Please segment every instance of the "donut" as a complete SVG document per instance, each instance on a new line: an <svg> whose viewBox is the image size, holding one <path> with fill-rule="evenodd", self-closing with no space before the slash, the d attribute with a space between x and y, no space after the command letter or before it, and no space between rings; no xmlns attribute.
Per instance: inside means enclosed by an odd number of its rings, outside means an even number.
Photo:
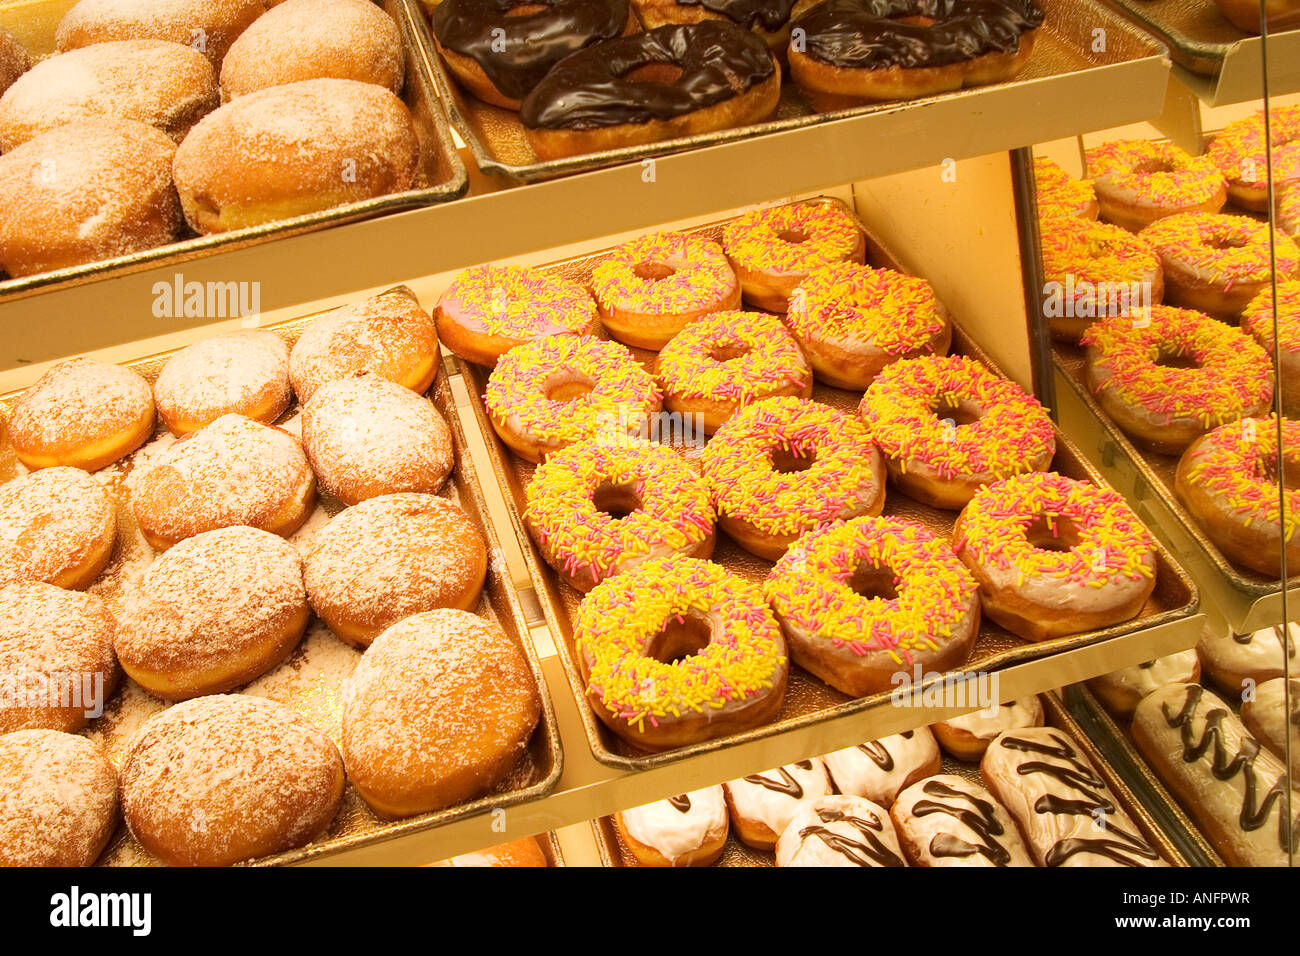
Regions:
<svg viewBox="0 0 1300 956"><path fill-rule="evenodd" d="M491 791L506 778L524 753L542 710L536 681L521 648L496 625L466 611L445 608L412 615L384 630L364 653L344 688L341 748L350 781L371 808L385 818L404 817L448 807Z"/></svg>
<svg viewBox="0 0 1300 956"><path fill-rule="evenodd" d="M1271 155L1273 181L1280 185L1300 176L1300 106L1275 106L1269 112L1268 121L1271 135L1267 143L1265 137L1265 119L1262 112L1231 122L1211 141L1207 154L1227 181L1228 197L1236 207L1257 212L1267 212L1269 208L1269 163Z"/></svg>
<svg viewBox="0 0 1300 956"><path fill-rule="evenodd" d="M740 285L719 243L700 235L676 232L662 232L631 239L593 269L591 280L601 319L610 336L632 347L660 350L689 323L708 313L738 309L741 299Z"/></svg>
<svg viewBox="0 0 1300 956"><path fill-rule="evenodd" d="M978 581L983 612L993 621L1025 640L1037 641L1104 628L1137 617L1154 589L1157 564L1155 541L1119 493L1057 474L1037 472L1015 476L982 488L959 515L953 529L953 550Z"/></svg>
<svg viewBox="0 0 1300 956"><path fill-rule="evenodd" d="M143 444L153 432L154 406L148 381L129 368L86 358L75 358L54 365L14 403L9 419L9 435L18 459L30 469L69 466L93 472L114 463Z"/></svg>
<svg viewBox="0 0 1300 956"><path fill-rule="evenodd" d="M1230 697L1240 698L1244 689L1249 686L1257 686L1293 672L1300 638L1300 625L1290 623L1284 628L1280 625L1262 628L1240 635L1224 628L1204 627L1196 649L1198 657L1209 680Z"/></svg>
<svg viewBox="0 0 1300 956"><path fill-rule="evenodd" d="M1300 767L1300 680L1277 678L1257 686L1254 697L1243 702L1240 715L1247 730L1277 758L1285 763L1288 759L1292 777Z"/></svg>
<svg viewBox="0 0 1300 956"><path fill-rule="evenodd" d="M24 46L7 30L0 26L0 96L23 74L29 69L33 63Z"/></svg>
<svg viewBox="0 0 1300 956"><path fill-rule="evenodd" d="M837 521L881 513L884 503L885 481L882 460L866 429L849 415L804 398L776 397L745 407L726 422L705 448L700 459L703 476L713 498L721 528L745 549L774 562L802 535Z"/></svg>
<svg viewBox="0 0 1300 956"><path fill-rule="evenodd" d="M642 750L661 750L721 737L762 725L775 717L784 699L788 669L784 638L758 587L711 562L675 554L642 561L627 572L601 582L582 600L573 625L575 654L588 701L598 718L619 737Z"/></svg>
<svg viewBox="0 0 1300 956"><path fill-rule="evenodd" d="M179 143L200 118L218 105L216 78L211 64L204 55L182 44L149 39L104 42L47 57L20 76L0 98L0 152L8 152L35 137L70 122L109 117L138 121L155 127Z"/></svg>
<svg viewBox="0 0 1300 956"><path fill-rule="evenodd" d="M910 680L916 667L924 673L952 670L969 659L979 630L980 610L976 582L954 555L948 542L915 523L897 518L865 516L804 536L782 556L765 581L764 592L776 615L796 663L843 693L860 698L898 685L900 673Z"/></svg>
<svg viewBox="0 0 1300 956"><path fill-rule="evenodd" d="M774 312L787 312L790 293L816 268L841 263L864 263L865 239L852 214L842 205L825 202L801 202L784 205L755 209L729 222L723 229L722 242L725 253L740 284L744 301L755 307ZM683 6L683 10L707 12L702 4ZM756 14L768 8L756 8Z"/></svg>
<svg viewBox="0 0 1300 956"><path fill-rule="evenodd" d="M150 717L129 740L120 766L122 811L132 835L145 849L168 864L182 866L223 866L284 851L307 844L326 829L339 805L345 782L343 763L331 739L303 716L276 701L242 695L213 695L182 702Z"/></svg>
<svg viewBox="0 0 1300 956"><path fill-rule="evenodd" d="M548 867L550 864L541 845L536 837L527 837L495 846L445 859L432 864L430 866L471 868L494 867Z"/></svg>
<svg viewBox="0 0 1300 956"><path fill-rule="evenodd" d="M917 781L938 773L941 767L941 755L933 733L925 726L830 753L825 756L826 766L839 792L867 799L887 809L902 791Z"/></svg>
<svg viewBox="0 0 1300 956"><path fill-rule="evenodd" d="M1003 731L1042 726L1044 722L1044 714L1041 702L1037 695L1026 696L933 724L931 729L943 749L957 759L976 764L982 757L990 743Z"/></svg>
<svg viewBox="0 0 1300 956"><path fill-rule="evenodd" d="M104 602L97 597L40 583L24 582L0 586L0 703L0 735L18 730L45 729L76 732L102 713L105 702L116 688L120 676L113 650L115 619Z"/></svg>
<svg viewBox="0 0 1300 956"><path fill-rule="evenodd" d="M51 730L25 730L0 735L0 828L0 867L83 867L92 865L112 836L118 817L118 775L98 745L83 737Z"/></svg>
<svg viewBox="0 0 1300 956"><path fill-rule="evenodd" d="M1008 80L1027 66L1044 13L1032 0L828 0L813 7L793 22L789 56L790 74L812 106L822 113L886 100L909 99Z"/></svg>
<svg viewBox="0 0 1300 956"><path fill-rule="evenodd" d="M185 538L220 528L245 525L288 537L304 523L314 507L316 491L313 473L299 443L288 433L234 414L223 416L162 451L134 481L131 507L146 541L156 550L163 551Z"/></svg>
<svg viewBox="0 0 1300 956"><path fill-rule="evenodd" d="M513 0L445 0L432 8L429 17L437 50L452 73L477 98L506 109L519 110L522 101L560 60L588 46L636 31L637 24L627 0L535 0L523 6Z"/></svg>
<svg viewBox="0 0 1300 956"><path fill-rule="evenodd" d="M62 52L108 41L148 39L168 41L187 45L208 57L217 70L231 45L265 10L261 0L78 0L59 21L55 39L56 50Z"/></svg>
<svg viewBox="0 0 1300 956"><path fill-rule="evenodd" d="M442 415L428 399L371 372L356 377L329 382L317 389L302 409L302 444L322 489L349 505L381 495L404 492L435 493L443 486L455 463L450 430Z"/></svg>
<svg viewBox="0 0 1300 956"><path fill-rule="evenodd" d="M729 21L760 36L779 59L784 57L791 30L791 20L813 5L817 0L633 0L638 17L647 29L673 24L699 23L708 20Z"/></svg>
<svg viewBox="0 0 1300 956"><path fill-rule="evenodd" d="M907 788L890 807L890 815L909 865L933 867L1031 867L1035 865L1010 814L979 783L955 774L937 774Z"/></svg>
<svg viewBox="0 0 1300 956"><path fill-rule="evenodd" d="M1217 213L1224 205L1227 195L1227 183L1209 156L1192 156L1171 142L1153 142L1141 140L1110 141L1086 151L1086 163L1100 207L1101 218L1135 233L1161 218L1185 212Z"/></svg>
<svg viewBox="0 0 1300 956"><path fill-rule="evenodd" d="M583 592L649 558L675 553L705 559L713 554L715 515L708 489L693 468L676 451L662 445L638 442L620 447L588 443L570 446L551 455L534 473L525 490L527 504L522 518L547 563L572 587Z"/></svg>
<svg viewBox="0 0 1300 956"><path fill-rule="evenodd" d="M450 501L429 494L384 494L344 510L315 535L304 565L304 580L310 605L338 637L357 647L367 647L385 628L410 615L442 608L466 609L476 607L486 574L487 556L483 537L461 508Z"/></svg>
<svg viewBox="0 0 1300 956"><path fill-rule="evenodd" d="M1170 683L1196 683L1200 680L1201 669L1196 650L1193 648L1120 669L1088 680L1088 687L1110 713L1122 719L1129 719L1142 698L1156 689Z"/></svg>
<svg viewBox="0 0 1300 956"><path fill-rule="evenodd" d="M643 866L706 866L716 861L724 849L729 831L728 814L722 786L712 786L616 813L614 821L618 835L637 863Z"/></svg>
<svg viewBox="0 0 1300 956"><path fill-rule="evenodd" d="M536 462L569 445L597 439L612 445L643 432L662 407L662 395L650 374L619 344L587 336L550 336L519 345L503 355L487 381L485 403L494 431L509 448L528 461Z"/></svg>
<svg viewBox="0 0 1300 956"><path fill-rule="evenodd" d="M294 392L302 404L309 402L316 389L330 381L347 378L368 371L420 393L427 391L436 377L439 358L439 345L434 323L408 288L399 287L324 314L303 331L290 353L289 372Z"/></svg>
<svg viewBox="0 0 1300 956"><path fill-rule="evenodd" d="M1058 216L1076 217L1087 220L1097 220L1100 208L1095 191L1090 180L1073 179L1058 163L1047 157L1035 156L1033 166L1036 190L1036 202L1040 223L1044 223Z"/></svg>
<svg viewBox="0 0 1300 956"><path fill-rule="evenodd" d="M951 343L951 323L946 308L937 300L928 282L917 277L849 262L816 268L797 284L784 322L806 354L819 382L841 388L864 391L884 367L898 360L929 354L945 355Z"/></svg>
<svg viewBox="0 0 1300 956"><path fill-rule="evenodd" d="M1220 12L1235 26L1246 33L1261 34L1261 18L1265 21L1270 33L1284 30L1300 26L1300 4L1295 0L1267 0L1261 14L1261 5L1255 0L1212 0Z"/></svg>
<svg viewBox="0 0 1300 956"><path fill-rule="evenodd" d="M169 358L154 383L153 394L158 413L172 434L183 436L199 429L226 414L238 414L264 424L273 424L293 400L288 372L289 349L283 339L272 331L243 329L204 339L182 349Z"/></svg>
<svg viewBox="0 0 1300 956"><path fill-rule="evenodd" d="M0 486L0 585L16 581L35 581L73 590L85 590L98 576L111 558L117 535L116 505L103 486L77 468L54 467L34 472Z"/></svg>
<svg viewBox="0 0 1300 956"><path fill-rule="evenodd" d="M209 531L182 541L150 564L138 586L130 592L117 626L114 647L123 670L146 691L165 700L182 700L231 690L249 682L285 660L305 631L309 616L300 558L292 545L269 532L238 526Z"/></svg>
<svg viewBox="0 0 1300 956"><path fill-rule="evenodd" d="M781 69L765 43L751 32L726 22L708 21L695 24L667 26L606 41L573 54L550 70L522 101L519 114L527 143L542 161L743 127L766 120L775 113L780 97Z"/></svg>
<svg viewBox="0 0 1300 956"><path fill-rule="evenodd" d="M664 407L671 413L681 413L684 422L698 423L706 434L715 433L738 409L774 396L810 397L814 378L799 344L779 320L764 313L729 311L708 314L691 322L666 344L655 360L654 373L664 392Z"/></svg>
<svg viewBox="0 0 1300 956"><path fill-rule="evenodd" d="M1054 429L1045 408L1016 384L993 373L972 358L956 355L923 357L895 362L881 371L863 396L858 412L884 457L890 481L908 496L934 507L956 510L964 506L981 486L1012 475L1048 469L1055 453Z"/></svg>
<svg viewBox="0 0 1300 956"><path fill-rule="evenodd" d="M401 36L392 16L369 0L285 0L259 17L232 44L220 67L220 85L224 99L231 99L269 87L305 80L328 78L373 83L399 95L403 87L405 66Z"/></svg>
<svg viewBox="0 0 1300 956"><path fill-rule="evenodd" d="M64 269L158 247L176 239L182 221L179 202L172 183L171 164L176 145L163 133L138 121L101 117L70 123L37 136L0 157L0 205L8 211L0 220L0 267L13 278Z"/></svg>
<svg viewBox="0 0 1300 956"><path fill-rule="evenodd" d="M1095 321L1080 340L1085 349L1086 379L1101 408L1138 446L1165 454L1180 454L1202 434L1224 423L1265 413L1273 403L1272 365L1266 352L1244 333L1195 311L1156 305L1145 318L1115 317Z"/></svg>
<svg viewBox="0 0 1300 956"><path fill-rule="evenodd" d="M1281 420L1281 446L1279 450L1277 420L1271 416L1222 425L1190 444L1178 463L1173 486L1176 494L1214 544L1233 562L1274 579L1281 573L1283 547L1288 569L1300 568L1300 491L1294 487L1294 476L1300 468L1300 421ZM1279 501L1279 485L1286 498L1285 525Z"/></svg>
<svg viewBox="0 0 1300 956"><path fill-rule="evenodd" d="M778 867L902 867L907 865L889 814L886 810L867 799L853 795L837 794L801 803L776 844L776 863Z"/></svg>
<svg viewBox="0 0 1300 956"><path fill-rule="evenodd" d="M401 100L384 87L352 80L327 78L306 80L265 88L237 98L205 116L178 146L172 170L186 220L197 233L208 234L252 227L412 189L420 160L420 147L409 112Z"/></svg>
<svg viewBox="0 0 1300 956"><path fill-rule="evenodd" d="M1165 281L1165 295L1170 304L1200 311L1220 318L1236 320L1252 298L1271 286L1275 267L1277 279L1295 278L1300 272L1300 248L1286 235L1273 236L1269 224L1238 216L1204 213L1189 213L1166 217L1143 229L1140 235L1160 257ZM1271 246L1276 255L1275 266Z"/></svg>
<svg viewBox="0 0 1300 956"><path fill-rule="evenodd" d="M595 334L598 322L597 309L590 293L578 283L519 266L480 265L462 271L442 294L434 311L439 340L453 353L468 361L493 368L503 354L517 346L546 336L566 334L588 336Z"/></svg>
<svg viewBox="0 0 1300 956"><path fill-rule="evenodd" d="M769 851L774 849L778 838L790 821L801 801L826 796L832 792L832 786L823 760L818 756L761 773L753 774L723 784L728 811L737 836L744 843L754 848Z"/></svg>
<svg viewBox="0 0 1300 956"><path fill-rule="evenodd" d="M1076 343L1097 318L1118 316L1145 318L1145 309L1162 301L1164 293L1163 271L1160 257L1143 238L1117 226L1074 217L1058 216L1040 223L1040 246L1047 299L1042 304L1054 338Z"/></svg>

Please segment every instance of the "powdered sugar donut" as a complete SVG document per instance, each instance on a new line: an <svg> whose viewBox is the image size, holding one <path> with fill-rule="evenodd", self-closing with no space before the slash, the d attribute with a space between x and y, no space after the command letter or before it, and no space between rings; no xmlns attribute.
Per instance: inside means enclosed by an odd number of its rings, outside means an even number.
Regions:
<svg viewBox="0 0 1300 956"><path fill-rule="evenodd" d="M160 417L174 434L182 436L201 428L225 414L235 413L266 424L272 424L288 407L292 398L288 372L289 348L279 335L266 330L247 329L230 332L194 343L173 355L162 368L152 388Z"/></svg>
<svg viewBox="0 0 1300 956"><path fill-rule="evenodd" d="M13 583L0 588L0 684L9 705L0 707L0 734L16 730L43 728L71 732L82 728L102 711L103 704L116 687L120 676L112 647L116 622L104 602L94 596L38 583Z"/></svg>
<svg viewBox="0 0 1300 956"><path fill-rule="evenodd" d="M470 613L453 609L440 609L410 616L389 628L367 649L345 686L341 743L349 778L373 810L386 817L401 817L448 807L487 792L503 780L523 754L541 712L537 684L521 649L496 625Z"/></svg>
<svg viewBox="0 0 1300 956"><path fill-rule="evenodd" d="M108 116L138 121L157 127L178 143L203 115L218 105L216 77L207 57L185 45L150 39L105 42L51 56L28 70L0 98L0 152L6 152L50 130L70 122Z"/></svg>
<svg viewBox="0 0 1300 956"><path fill-rule="evenodd" d="M230 99L268 87L309 79L332 78L373 83L400 94L403 85L404 69L400 32L391 16L369 0L286 0L260 17L234 42L221 67L220 79L223 96Z"/></svg>
<svg viewBox="0 0 1300 956"><path fill-rule="evenodd" d="M230 690L252 680L284 660L305 631L309 615L299 555L290 543L268 532L246 527L229 527L186 538L149 565L137 589L130 594L118 623L114 645L122 669L147 691L165 700L180 700Z"/></svg>
<svg viewBox="0 0 1300 956"><path fill-rule="evenodd" d="M339 637L361 648L369 645L386 627L411 614L447 607L466 609L476 606L486 573L487 557L482 536L457 504L428 494L392 494L369 499L340 513L314 538L314 548L306 558L304 578L310 605Z"/></svg>
<svg viewBox="0 0 1300 956"><path fill-rule="evenodd" d="M219 68L232 42L265 11L261 0L79 0L59 22L54 44L60 52L114 40L147 39L163 40L188 45L207 56L215 68Z"/></svg>
<svg viewBox="0 0 1300 956"><path fill-rule="evenodd" d="M455 462L450 431L444 418L427 398L370 373L328 383L316 391L302 412L302 437L305 450L323 489L349 505L380 495L403 492L435 493L442 487Z"/></svg>
<svg viewBox="0 0 1300 956"><path fill-rule="evenodd" d="M0 204L7 212L0 220L0 268L17 277L71 267L157 247L175 239L181 224L180 205L172 182L171 165L176 146L165 134L141 122L104 116L70 123L37 136L0 157Z"/></svg>
<svg viewBox="0 0 1300 956"><path fill-rule="evenodd" d="M888 811L869 800L855 795L835 794L802 804L778 840L775 860L780 867L899 867L907 865Z"/></svg>
<svg viewBox="0 0 1300 956"><path fill-rule="evenodd" d="M113 833L117 818L118 775L98 745L83 737L50 730L27 730L0 735L0 866L89 866L95 861Z"/></svg>
<svg viewBox="0 0 1300 956"><path fill-rule="evenodd" d="M148 383L137 373L124 367L85 358L75 358L53 366L17 400L9 419L9 432L16 454L27 467L35 469L64 465L95 472L137 449L151 434L154 421L154 406Z"/></svg>
<svg viewBox="0 0 1300 956"><path fill-rule="evenodd" d="M940 772L941 756L937 742L929 728L922 727L830 753L823 758L833 781L840 792L866 798L883 807L889 807L902 790L919 780Z"/></svg>
<svg viewBox="0 0 1300 956"><path fill-rule="evenodd" d="M303 332L290 353L290 377L299 402L308 403L317 388L327 382L369 371L422 394L434 381L439 356L438 341L433 321L409 290L403 287L387 291L360 302L347 305L323 315Z"/></svg>
<svg viewBox="0 0 1300 956"><path fill-rule="evenodd" d="M131 505L145 539L157 550L164 550L182 539L217 528L245 525L288 537L309 517L315 500L315 482L309 463L298 442L285 432L234 414L225 415L167 448L136 482Z"/></svg>
<svg viewBox="0 0 1300 956"><path fill-rule="evenodd" d="M14 581L37 581L75 590L84 589L100 574L111 556L116 537L116 505L102 486L79 469L56 467L38 471L0 486L0 585Z"/></svg>
<svg viewBox="0 0 1300 956"><path fill-rule="evenodd" d="M146 720L127 745L120 768L122 811L133 836L151 853L172 865L219 866L280 852L306 844L323 831L335 814L346 781L339 753L327 735L302 716L277 701L239 695L215 695L184 701Z"/></svg>

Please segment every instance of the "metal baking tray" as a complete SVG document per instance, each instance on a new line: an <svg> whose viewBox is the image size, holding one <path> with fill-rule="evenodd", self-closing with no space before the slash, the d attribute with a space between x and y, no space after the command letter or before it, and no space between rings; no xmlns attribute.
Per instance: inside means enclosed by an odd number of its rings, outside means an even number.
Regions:
<svg viewBox="0 0 1300 956"><path fill-rule="evenodd" d="M1178 846L1183 856L1194 866L1225 866L1224 862L1139 753L1130 736L1128 723L1121 726L1085 684L1076 684L1062 689L1064 706L1091 743L1103 756L1106 766L1125 781L1133 792L1140 795L1141 801L1151 817L1158 821L1160 831L1172 843Z"/></svg>
<svg viewBox="0 0 1300 956"><path fill-rule="evenodd" d="M468 174L453 142L448 121L414 37L413 26L421 16L408 8L412 0L379 0L381 6L395 19L401 33L405 63L403 99L411 113L420 146L421 159L415 188L300 216L219 234L196 235L183 224L182 239L164 246L90 263L19 278L8 278L0 270L0 302L58 286L69 286L249 246L398 211L453 200L463 195L468 187ZM40 21L44 45L31 50L34 56L47 54L53 51L53 29L58 20L48 13L60 0L37 0L29 4L0 5L0 26Z"/></svg>
<svg viewBox="0 0 1300 956"><path fill-rule="evenodd" d="M1184 853L1181 847L1167 836L1158 819L1137 796L1123 777L1117 774L1054 690L1040 695L1044 705L1046 723L1060 729L1069 735L1097 768L1116 797L1121 809L1131 817L1145 838L1171 865L1183 867L1203 864ZM609 867L639 866L617 832L611 815L591 822L602 865ZM714 866L775 866L775 853L755 849L746 845L735 836L733 827L722 855ZM943 773L956 774L982 785L978 764L961 761L944 752L941 769Z"/></svg>
<svg viewBox="0 0 1300 956"><path fill-rule="evenodd" d="M349 783L332 824L322 836L307 846L251 862L258 865L285 864L328 857L331 853L422 831L477 814L496 811L545 796L556 787L562 768L562 749L557 721L522 609L506 573L500 543L466 448L466 441L448 386L449 369L445 363L429 395L451 427L456 464L452 476L440 495L459 504L486 539L490 565L477 613L499 624L524 650L541 699L541 717L525 752L507 779L491 794L452 807L397 821L377 818ZM342 713L341 685L362 654L334 636L314 615L300 644L285 662L236 692L272 698L301 712L339 742ZM160 421L153 439L132 455L100 472L118 502L118 542L108 566L88 591L102 597L116 612L153 557L130 511L128 479L136 459L170 442L170 435ZM145 692L127 677L99 717L83 733L100 743L116 766L132 733L145 719L169 705ZM151 865L159 862L133 839L123 823L101 856L99 865ZM312 516L290 541L300 546L330 517L343 509L343 504L322 492ZM125 363L152 382L174 350ZM316 316L312 315L266 327L292 344ZM6 435L0 445L0 480L6 481L22 471ZM0 424L4 423L21 391L0 396ZM296 403L276 423L292 431L300 408Z"/></svg>
<svg viewBox="0 0 1300 956"><path fill-rule="evenodd" d="M1006 83L971 88L938 95L816 114L787 75L783 80L780 102L774 119L749 126L547 161L539 160L526 141L517 113L485 103L464 92L438 56L425 11L415 31L451 119L483 172L516 183L540 181L567 174L636 161L646 157L719 144L764 134L782 132L870 113L908 109L943 99L959 98L968 103L972 115L994 114L999 91L1011 87L1022 87L1074 73L1112 67L1163 55L1163 47L1141 30L1095 0L1037 0L1047 15L1028 65L1020 75ZM1094 30L1103 29L1107 38L1105 51L1093 52ZM407 0L426 8L436 6L436 0Z"/></svg>
<svg viewBox="0 0 1300 956"><path fill-rule="evenodd" d="M582 595L562 582L536 551L524 527L525 488L536 467L511 453L493 431L483 400L489 370L458 359L462 375L471 386L473 412L483 434L518 537L529 542L523 553L556 642L593 753L600 762L624 769L642 769L670 763L690 755L716 750L737 742L762 738L829 718L866 711L890 699L889 691L857 700L837 691L791 664L785 703L774 722L743 733L650 755L630 747L607 729L587 705L583 683L572 652L572 620ZM1167 551L1160 547L1155 591L1140 615L1133 620L1101 630L1031 644L1019 639L984 617L973 656L961 672L986 672L1092 644L1194 615L1199 599L1195 585ZM883 513L917 520L943 535L949 535L957 513L923 506L890 487ZM773 565L741 549L720 531L713 560L755 582L761 581ZM1053 468L1066 475L1104 485L1104 480L1059 431ZM592 269L613 251L609 249L543 266L542 270L587 284ZM816 385L813 399L844 410L855 411L862 393ZM866 238L867 262L905 271L859 221ZM996 371L992 361L955 325L952 351L970 355ZM717 239L728 219L690 230ZM655 353L633 349L634 356L648 367ZM839 199L824 197L818 201L849 209Z"/></svg>
<svg viewBox="0 0 1300 956"><path fill-rule="evenodd" d="M1108 4L1123 12L1165 43L1174 62L1193 72L1204 75L1218 75L1223 68L1225 61L1243 41L1258 40L1258 35L1240 30L1227 19L1212 0L1107 0ZM1270 34L1270 43L1274 35L1282 35L1282 30Z"/></svg>

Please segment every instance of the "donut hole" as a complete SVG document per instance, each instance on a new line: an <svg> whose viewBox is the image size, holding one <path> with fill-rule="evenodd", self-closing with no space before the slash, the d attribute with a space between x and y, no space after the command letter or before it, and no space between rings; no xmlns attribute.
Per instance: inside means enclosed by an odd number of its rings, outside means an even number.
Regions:
<svg viewBox="0 0 1300 956"><path fill-rule="evenodd" d="M683 69L673 63L656 63L641 64L622 74L621 78L630 82L645 83L653 83L669 85L676 83L683 74Z"/></svg>
<svg viewBox="0 0 1300 956"><path fill-rule="evenodd" d="M1152 158L1139 163L1133 167L1133 173L1140 174L1170 173L1175 171L1174 165L1164 159Z"/></svg>
<svg viewBox="0 0 1300 956"><path fill-rule="evenodd" d="M942 395L935 399L931 406L931 411L938 420L951 420L956 427L969 426L979 421L983 416L982 411L971 403L950 395Z"/></svg>
<svg viewBox="0 0 1300 956"><path fill-rule="evenodd" d="M878 566L868 561L863 561L857 566L847 582L848 587L857 594L866 599L878 599L891 602L899 597L895 583L896 577L892 569Z"/></svg>
<svg viewBox="0 0 1300 956"><path fill-rule="evenodd" d="M531 3L526 3L512 7L504 13L507 18L528 16L546 11L548 8L545 4Z"/></svg>
<svg viewBox="0 0 1300 956"><path fill-rule="evenodd" d="M712 361L719 364L743 358L751 352L751 347L743 343L733 342L715 344L710 350L709 356Z"/></svg>
<svg viewBox="0 0 1300 956"><path fill-rule="evenodd" d="M562 403L585 398L593 391L594 382L582 379L565 378L547 383L544 391L545 397L549 401Z"/></svg>
<svg viewBox="0 0 1300 956"><path fill-rule="evenodd" d="M664 263L644 261L636 264L632 267L632 272L639 278L647 280L659 281L670 277L675 274L676 269Z"/></svg>
<svg viewBox="0 0 1300 956"><path fill-rule="evenodd" d="M709 644L712 638L713 628L709 620L696 612L689 612L684 615L673 617L666 621L660 631L651 637L644 650L644 655L666 664L675 664L697 654Z"/></svg>
<svg viewBox="0 0 1300 956"><path fill-rule="evenodd" d="M1176 347L1168 346L1161 346L1157 353L1154 364L1160 367L1175 369L1200 369L1202 366L1195 356L1186 353Z"/></svg>
<svg viewBox="0 0 1300 956"><path fill-rule="evenodd" d="M792 244L801 244L809 241L809 237L807 233L797 228L781 229L776 232L776 237L784 242Z"/></svg>
<svg viewBox="0 0 1300 956"><path fill-rule="evenodd" d="M815 449L808 449L796 450L788 448L775 448L770 454L772 470L777 473L784 474L791 474L804 472L810 469L816 460L816 454Z"/></svg>
<svg viewBox="0 0 1300 956"><path fill-rule="evenodd" d="M596 510L617 521L641 510L643 501L633 486L603 482L592 495L592 501Z"/></svg>
<svg viewBox="0 0 1300 956"><path fill-rule="evenodd" d="M1244 248L1251 244L1244 238L1237 235L1216 235L1205 241L1208 248L1220 251L1227 250Z"/></svg>
<svg viewBox="0 0 1300 956"><path fill-rule="evenodd" d="M1069 518L1056 516L1049 522L1045 515L1036 515L1024 533L1031 547L1039 550L1064 553L1069 552L1079 545L1080 537L1077 525Z"/></svg>
<svg viewBox="0 0 1300 956"><path fill-rule="evenodd" d="M1289 491L1300 490L1300 457L1291 456L1285 457L1280 462L1277 454L1269 454L1262 457L1262 472L1266 481L1274 485L1279 485Z"/></svg>

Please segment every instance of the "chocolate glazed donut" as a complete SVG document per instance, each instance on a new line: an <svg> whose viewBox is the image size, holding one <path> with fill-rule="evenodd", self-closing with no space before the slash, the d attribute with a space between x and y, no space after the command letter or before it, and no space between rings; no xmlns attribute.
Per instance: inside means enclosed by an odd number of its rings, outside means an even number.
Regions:
<svg viewBox="0 0 1300 956"><path fill-rule="evenodd" d="M828 0L794 20L789 54L792 76L816 108L824 111L884 100L910 98L1005 80L1022 71L1031 53L1035 33L1045 16L1032 0Z"/></svg>
<svg viewBox="0 0 1300 956"><path fill-rule="evenodd" d="M774 113L779 99L780 69L764 41L752 33L725 21L708 20L697 24L667 26L599 44L566 58L525 98L520 113L528 141L540 158L548 159L653 142L759 122Z"/></svg>
<svg viewBox="0 0 1300 956"><path fill-rule="evenodd" d="M522 100L561 59L591 44L633 32L638 28L628 0L442 0L429 16L440 55L463 84L480 100L517 111Z"/></svg>
<svg viewBox="0 0 1300 956"><path fill-rule="evenodd" d="M779 57L783 58L789 38L791 19L813 6L819 0L633 0L637 15L647 30L670 24L698 23L710 19L725 20L752 31L762 37Z"/></svg>

